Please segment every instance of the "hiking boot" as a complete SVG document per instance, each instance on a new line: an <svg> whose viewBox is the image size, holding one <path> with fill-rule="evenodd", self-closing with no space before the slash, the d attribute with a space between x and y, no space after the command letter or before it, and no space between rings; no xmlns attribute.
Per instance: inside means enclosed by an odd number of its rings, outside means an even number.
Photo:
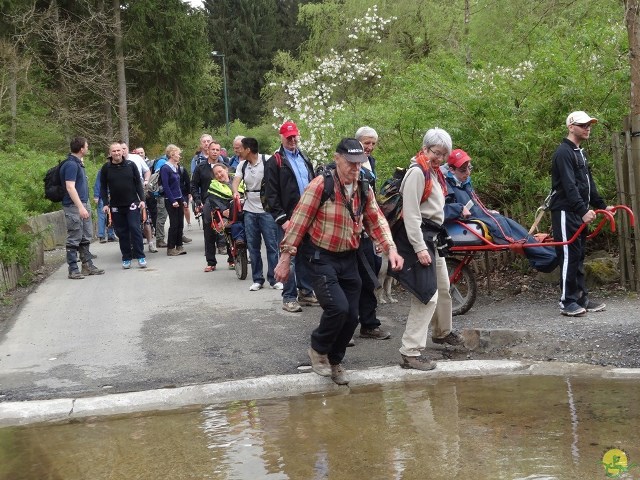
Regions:
<svg viewBox="0 0 640 480"><path fill-rule="evenodd" d="M298 302L294 300L295 301L285 302L283 304L282 309L288 312L295 313L300 312L303 310L302 309Z"/></svg>
<svg viewBox="0 0 640 480"><path fill-rule="evenodd" d="M593 300L579 301L583 299L582 298L577 302L579 306L583 307L587 312L599 312L605 310L606 306L606 304L601 302L591 301Z"/></svg>
<svg viewBox="0 0 640 480"><path fill-rule="evenodd" d="M327 377L332 375L332 369L329 363L328 358L326 354L322 354L316 351L315 351L311 346L308 350L308 353L311 363L312 370L318 375Z"/></svg>
<svg viewBox="0 0 640 480"><path fill-rule="evenodd" d="M391 332L383 330L379 327L371 329L367 328L361 328L359 336L363 338L368 338L382 340L391 338Z"/></svg>
<svg viewBox="0 0 640 480"><path fill-rule="evenodd" d="M257 291L263 288L263 285L261 284L256 282L251 285L249 289L251 291Z"/></svg>
<svg viewBox="0 0 640 480"><path fill-rule="evenodd" d="M99 243L107 243L107 239L104 237L99 237Z"/></svg>
<svg viewBox="0 0 640 480"><path fill-rule="evenodd" d="M131 265L131 260L124 260L123 259L122 264L123 269L130 269Z"/></svg>
<svg viewBox="0 0 640 480"><path fill-rule="evenodd" d="M184 250L184 249L182 245L176 247L176 251L177 251L179 255L184 255L188 253Z"/></svg>
<svg viewBox="0 0 640 480"><path fill-rule="evenodd" d="M561 308L561 315L572 317L584 315L586 313L586 309L574 302L573 302Z"/></svg>
<svg viewBox="0 0 640 480"><path fill-rule="evenodd" d="M165 248L167 247L167 243L163 240L157 240L156 245L157 248Z"/></svg>
<svg viewBox="0 0 640 480"><path fill-rule="evenodd" d="M462 336L456 331L452 330L448 335L442 338L432 338L432 342L436 344L448 344L454 346L459 346L464 344L464 340Z"/></svg>
<svg viewBox="0 0 640 480"><path fill-rule="evenodd" d="M436 363L429 359L422 356L409 356L401 355L403 361L400 364L401 367L405 369L414 369L426 371L432 370L436 367Z"/></svg>
<svg viewBox="0 0 640 480"><path fill-rule="evenodd" d="M146 258L142 257L138 259L138 262L139 268L147 268L147 265Z"/></svg>
<svg viewBox="0 0 640 480"><path fill-rule="evenodd" d="M301 305L310 306L318 306L319 304L318 300L317 299L313 293L305 295L299 294L297 299L299 304Z"/></svg>
<svg viewBox="0 0 640 480"><path fill-rule="evenodd" d="M149 252L153 253L157 253L158 251L155 245L155 243L156 242L153 241L149 242L148 247Z"/></svg>
<svg viewBox="0 0 640 480"><path fill-rule="evenodd" d="M192 242L192 239L185 236L182 236L182 239L183 243L188 243Z"/></svg>
<svg viewBox="0 0 640 480"><path fill-rule="evenodd" d="M84 279L85 277L80 271L76 270L69 272L68 277L70 279Z"/></svg>
<svg viewBox="0 0 640 480"><path fill-rule="evenodd" d="M84 263L83 262L81 271L82 275L88 276L91 275L101 275L105 273L105 270L97 268L96 266L91 263Z"/></svg>
<svg viewBox="0 0 640 480"><path fill-rule="evenodd" d="M167 251L167 256L178 256L182 254L175 248L168 248Z"/></svg>
<svg viewBox="0 0 640 480"><path fill-rule="evenodd" d="M331 371L331 378L336 384L341 385L346 385L350 382L345 378L345 370L343 369L341 363L337 365L330 365Z"/></svg>

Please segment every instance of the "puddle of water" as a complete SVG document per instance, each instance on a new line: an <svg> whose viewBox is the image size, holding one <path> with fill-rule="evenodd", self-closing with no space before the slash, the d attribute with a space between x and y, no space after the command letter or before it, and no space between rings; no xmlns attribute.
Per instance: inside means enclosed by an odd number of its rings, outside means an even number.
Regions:
<svg viewBox="0 0 640 480"><path fill-rule="evenodd" d="M88 420L78 423L0 429L0 480L60 479L69 480L129 479L273 479L422 480L439 479L497 479L607 479L601 462L606 451L615 447L625 452L631 462L640 462L639 400L640 381L527 376L437 380L400 386L359 388L338 393L308 395L289 399L239 402L184 411ZM640 466L616 477L640 479Z"/></svg>

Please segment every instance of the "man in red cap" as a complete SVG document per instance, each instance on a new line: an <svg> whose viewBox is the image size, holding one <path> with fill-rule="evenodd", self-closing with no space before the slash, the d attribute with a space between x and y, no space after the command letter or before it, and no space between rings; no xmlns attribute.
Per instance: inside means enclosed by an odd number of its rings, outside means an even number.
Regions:
<svg viewBox="0 0 640 480"><path fill-rule="evenodd" d="M306 187L315 176L312 164L308 157L299 148L299 131L295 123L291 121L285 121L280 128L281 146L265 164L265 192L267 209L280 227L281 238L287 229L293 211ZM283 288L283 310L290 312L302 312L301 305L319 305L312 288L305 263L292 260L291 265L296 275L290 275Z"/></svg>

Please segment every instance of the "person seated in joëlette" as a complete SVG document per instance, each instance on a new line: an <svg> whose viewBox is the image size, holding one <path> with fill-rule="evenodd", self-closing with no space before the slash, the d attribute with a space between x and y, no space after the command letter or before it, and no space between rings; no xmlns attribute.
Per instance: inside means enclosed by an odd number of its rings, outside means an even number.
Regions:
<svg viewBox="0 0 640 480"><path fill-rule="evenodd" d="M242 218L242 211L236 211L234 204L234 200L228 167L222 163L215 163L212 167L212 171L214 177L209 186L208 191L209 195L207 199L211 206L212 215L216 219L224 222L225 228L229 228L232 241L238 244L246 245L246 239L244 225ZM234 267L234 260L231 255L230 246L227 244L228 263L230 269ZM244 193L244 184L242 181L238 188L239 193Z"/></svg>
<svg viewBox="0 0 640 480"><path fill-rule="evenodd" d="M445 202L445 225L456 220L464 221L475 220L480 220L486 225L495 244L522 243L537 243L536 238L529 234L527 229L512 219L501 215L497 210L489 209L481 202L471 183L472 159L463 149L454 149L448 157L447 165L441 167L448 185L448 192ZM550 272L555 269L558 263L556 253L553 247L536 246L523 248L523 253L527 258L531 267L542 272Z"/></svg>

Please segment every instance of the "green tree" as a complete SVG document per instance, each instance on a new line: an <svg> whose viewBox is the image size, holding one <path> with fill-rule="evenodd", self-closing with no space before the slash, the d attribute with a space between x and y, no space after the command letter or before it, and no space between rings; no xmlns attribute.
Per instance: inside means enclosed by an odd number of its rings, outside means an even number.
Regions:
<svg viewBox="0 0 640 480"><path fill-rule="evenodd" d="M174 121L180 130L186 131L200 127L210 107L213 94L220 88L213 76L215 69L210 56L203 13L188 6L179 0L139 0L129 3L123 15L127 31L125 38L125 51L131 59L127 64L127 79L131 84L131 109L135 121L132 136L135 141L153 141L164 123Z"/></svg>
<svg viewBox="0 0 640 480"><path fill-rule="evenodd" d="M208 18L208 30L209 40L213 50L224 54L227 68L228 81L230 120L238 119L250 126L258 124L266 112L266 105L261 99L261 91L265 84L265 75L272 67L272 60L277 51L296 52L307 35L306 27L296 22L299 5L309 2L296 0L205 0L204 5ZM224 105L221 97L215 104L215 114L211 119L212 123L221 124L224 120Z"/></svg>

